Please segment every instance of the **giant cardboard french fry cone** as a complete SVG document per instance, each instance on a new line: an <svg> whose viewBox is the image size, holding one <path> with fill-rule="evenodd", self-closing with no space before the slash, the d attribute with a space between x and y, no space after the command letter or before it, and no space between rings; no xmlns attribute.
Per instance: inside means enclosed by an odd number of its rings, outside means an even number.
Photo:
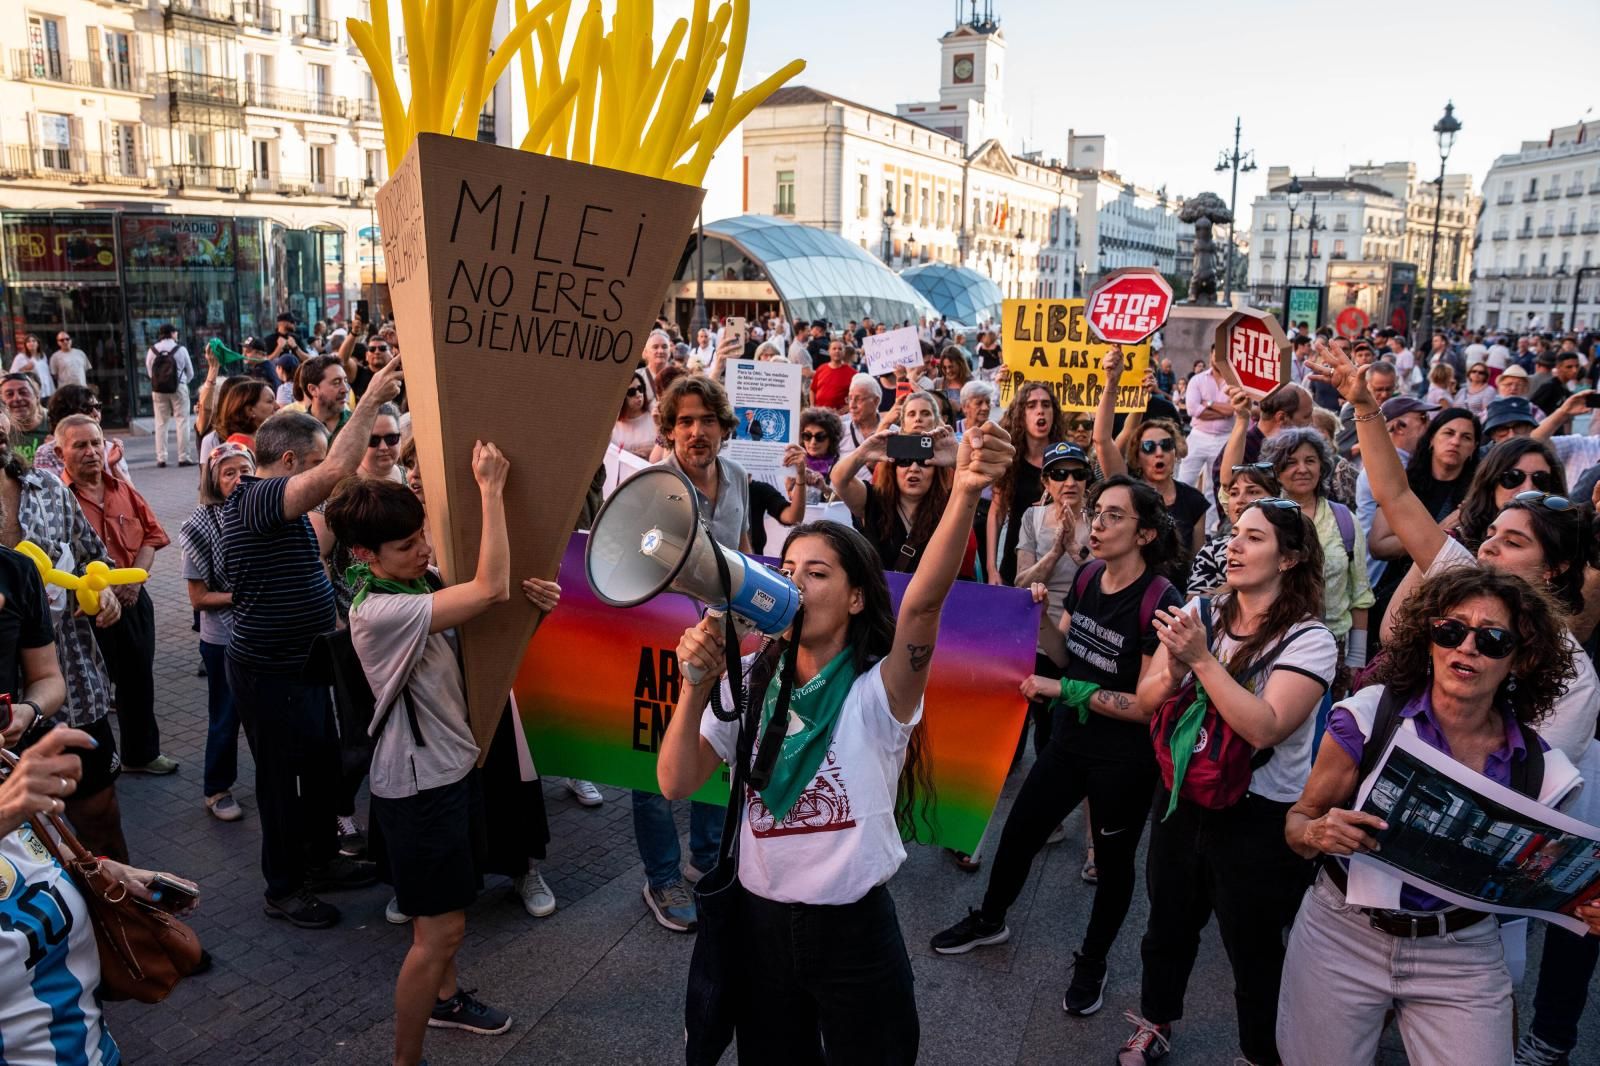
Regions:
<svg viewBox="0 0 1600 1066"><path fill-rule="evenodd" d="M506 497L513 597L462 628L462 648L472 728L481 750L487 750L537 618L518 586L527 576L554 579L588 487L602 459L626 387L704 194L697 187L451 137L422 133L376 198L434 551L448 583L470 580L475 571L482 522L480 496L471 468L473 441L494 442L511 460Z"/></svg>

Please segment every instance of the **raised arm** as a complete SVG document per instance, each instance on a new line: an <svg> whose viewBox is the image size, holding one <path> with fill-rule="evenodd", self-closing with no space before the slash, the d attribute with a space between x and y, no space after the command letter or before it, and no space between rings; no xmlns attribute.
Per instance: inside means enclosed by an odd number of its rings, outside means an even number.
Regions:
<svg viewBox="0 0 1600 1066"><path fill-rule="evenodd" d="M1553 437L1558 435L1559 430L1573 418L1587 410L1588 397L1594 393L1591 388L1573 394L1558 408L1544 419L1530 434L1532 438L1548 442Z"/></svg>
<svg viewBox="0 0 1600 1066"><path fill-rule="evenodd" d="M836 462L830 472L830 482L835 493L847 506L855 517L864 519L869 487L857 477L863 466L883 460L886 455L887 439L891 434L888 427L884 426L864 440L859 447Z"/></svg>
<svg viewBox="0 0 1600 1066"><path fill-rule="evenodd" d="M954 486L946 507L902 598L896 623L893 647L881 670L892 714L903 723L911 721L927 684L927 670L938 634L940 614L962 563L981 493L1008 469L1015 452L1005 431L993 423L968 431L959 447Z"/></svg>
<svg viewBox="0 0 1600 1066"><path fill-rule="evenodd" d="M1252 399L1242 388L1230 385L1227 389L1230 405L1233 411L1234 423L1228 439L1221 454L1219 484L1221 488L1228 489L1233 479L1233 467L1244 464L1246 440L1251 417Z"/></svg>
<svg viewBox="0 0 1600 1066"><path fill-rule="evenodd" d="M482 511L482 529L476 570L471 581L442 589L432 595L430 633L437 633L460 625L482 614L494 605L510 598L509 552L504 503L504 490L510 463L493 443L475 442L473 450L472 469L480 490Z"/></svg>
<svg viewBox="0 0 1600 1066"><path fill-rule="evenodd" d="M289 521L311 511L329 497L338 483L355 472L366 452L366 447L380 405L398 396L403 380L399 358L395 358L375 375L350 418L329 448L326 458L321 464L291 477L286 485L283 504L283 521Z"/></svg>
<svg viewBox="0 0 1600 1066"><path fill-rule="evenodd" d="M1318 340L1308 364L1315 371L1313 378L1331 383L1345 400L1351 403L1365 472L1374 497L1390 530L1399 540L1407 555L1425 569L1442 547L1446 536L1418 496L1413 492L1378 405L1366 384L1367 366L1357 366L1351 359ZM1374 555L1385 558L1379 529L1376 524L1368 545Z"/></svg>
<svg viewBox="0 0 1600 1066"><path fill-rule="evenodd" d="M1092 430L1092 441L1103 478L1127 473L1126 464L1113 436L1115 416L1116 397L1125 363L1121 345L1112 345L1101 366L1106 380L1097 404Z"/></svg>

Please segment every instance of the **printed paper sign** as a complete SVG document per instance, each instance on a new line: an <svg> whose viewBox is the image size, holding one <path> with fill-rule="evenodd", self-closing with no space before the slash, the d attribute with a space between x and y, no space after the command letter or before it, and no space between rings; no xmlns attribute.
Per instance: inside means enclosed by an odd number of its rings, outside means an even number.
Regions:
<svg viewBox="0 0 1600 1066"><path fill-rule="evenodd" d="M1022 382L1039 382L1049 386L1062 410L1094 412L1104 387L1103 360L1111 346L1098 340L1088 329L1085 300L1006 299L1004 305L1001 338L1004 364L996 382L999 389L999 406L994 414L997 420ZM1143 381L1152 364L1150 344L1123 345L1125 368L1120 380L1116 408L1118 412L1144 411L1149 399Z"/></svg>
<svg viewBox="0 0 1600 1066"><path fill-rule="evenodd" d="M736 422L734 434L727 447L727 455L754 477L781 487L785 472L781 462L786 446L798 444L801 382L801 367L796 364L737 360L727 364L727 387Z"/></svg>
<svg viewBox="0 0 1600 1066"><path fill-rule="evenodd" d="M909 326L865 337L862 342L863 354L869 373L878 376L891 373L897 368L922 365L924 358L917 329Z"/></svg>

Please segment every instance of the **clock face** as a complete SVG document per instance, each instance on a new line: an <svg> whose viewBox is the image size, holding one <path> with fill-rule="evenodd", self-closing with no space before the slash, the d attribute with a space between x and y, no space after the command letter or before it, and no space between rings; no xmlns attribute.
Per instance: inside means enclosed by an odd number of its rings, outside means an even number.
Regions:
<svg viewBox="0 0 1600 1066"><path fill-rule="evenodd" d="M974 66L971 56L960 56L955 60L953 68L954 80L961 83L971 82L973 76Z"/></svg>

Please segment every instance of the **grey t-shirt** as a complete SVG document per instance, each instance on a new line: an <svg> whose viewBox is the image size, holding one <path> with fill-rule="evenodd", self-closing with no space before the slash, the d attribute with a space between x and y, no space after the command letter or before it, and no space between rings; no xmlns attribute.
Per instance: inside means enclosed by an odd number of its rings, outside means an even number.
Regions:
<svg viewBox="0 0 1600 1066"><path fill-rule="evenodd" d="M1066 652L1064 638L1059 628L1066 598L1072 588L1079 566L1079 559L1070 551L1062 554L1044 582L1048 590L1047 608L1041 619L1038 650L1060 665L1064 664ZM1053 504L1043 503L1030 506L1019 523L1018 549L1031 552L1036 561L1044 557L1054 545L1060 527L1054 520ZM1086 540L1086 531L1080 528L1080 539Z"/></svg>
<svg viewBox="0 0 1600 1066"><path fill-rule="evenodd" d="M350 614L351 639L375 698L374 727L386 707L396 704L376 741L369 777L372 795L387 799L399 799L459 781L470 771L480 754L469 726L463 678L454 647L454 630L430 635L432 595L370 593ZM406 701L414 709L424 746L415 745L406 713Z"/></svg>
<svg viewBox="0 0 1600 1066"><path fill-rule="evenodd" d="M696 494L701 517L709 527L716 543L737 550L746 531L746 515L750 476L739 464L725 456L719 456L717 461L719 470L717 499L714 503ZM669 454L661 463L683 472L675 454Z"/></svg>

